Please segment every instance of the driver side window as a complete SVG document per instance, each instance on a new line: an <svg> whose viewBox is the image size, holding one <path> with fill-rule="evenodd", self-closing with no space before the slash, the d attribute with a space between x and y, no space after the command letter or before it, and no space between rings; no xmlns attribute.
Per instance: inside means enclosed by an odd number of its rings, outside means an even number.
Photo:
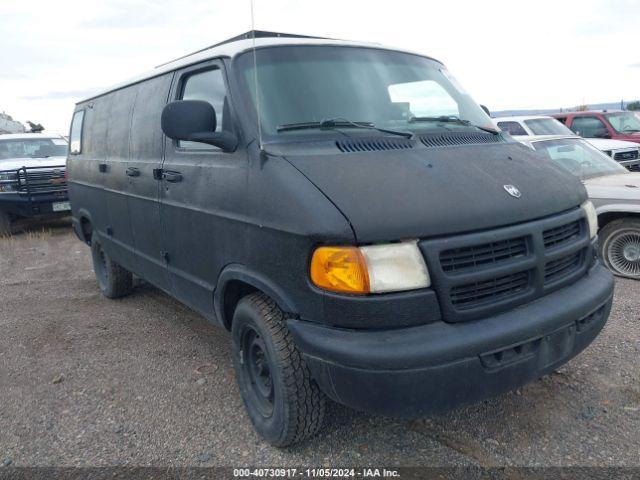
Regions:
<svg viewBox="0 0 640 480"><path fill-rule="evenodd" d="M226 89L223 78L222 71L218 68L199 72L191 75L184 80L182 91L181 100L199 100L206 101L214 107L216 114L216 131L220 131L222 128L224 106L226 94ZM181 148L196 149L208 149L215 148L208 144L198 142L186 141L179 141L177 145Z"/></svg>
<svg viewBox="0 0 640 480"><path fill-rule="evenodd" d="M592 116L586 116L584 117L575 117L572 123L571 128L572 131L581 136L587 138L604 138L608 133L606 127L602 121L596 117Z"/></svg>

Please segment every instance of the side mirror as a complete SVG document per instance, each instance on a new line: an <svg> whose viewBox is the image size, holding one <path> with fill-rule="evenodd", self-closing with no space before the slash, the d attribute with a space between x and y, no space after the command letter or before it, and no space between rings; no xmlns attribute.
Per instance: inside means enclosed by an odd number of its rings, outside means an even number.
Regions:
<svg viewBox="0 0 640 480"><path fill-rule="evenodd" d="M201 142L216 146L227 152L235 151L238 142L236 136L229 132L215 132L217 122L215 110L212 105L207 102L199 100L180 100L171 102L164 107L161 117L161 128L165 135L172 139L177 140Z"/></svg>

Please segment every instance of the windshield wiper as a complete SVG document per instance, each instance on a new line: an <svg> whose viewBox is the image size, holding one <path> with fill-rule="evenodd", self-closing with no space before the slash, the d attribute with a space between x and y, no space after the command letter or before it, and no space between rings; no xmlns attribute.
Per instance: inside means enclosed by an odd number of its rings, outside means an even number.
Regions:
<svg viewBox="0 0 640 480"><path fill-rule="evenodd" d="M347 128L357 128L375 130L381 132L405 137L410 139L413 138L413 133L387 129L378 127L376 127L374 123L361 121L356 122L343 118L334 118L330 119L324 119L319 122L304 122L279 125L276 130L278 132L309 129L324 129Z"/></svg>
<svg viewBox="0 0 640 480"><path fill-rule="evenodd" d="M476 128L496 135L500 135L500 131L494 129L473 124L473 123L468 120L461 119L455 116L444 116L432 117L411 117L408 121L409 123L424 122L432 122L455 123Z"/></svg>

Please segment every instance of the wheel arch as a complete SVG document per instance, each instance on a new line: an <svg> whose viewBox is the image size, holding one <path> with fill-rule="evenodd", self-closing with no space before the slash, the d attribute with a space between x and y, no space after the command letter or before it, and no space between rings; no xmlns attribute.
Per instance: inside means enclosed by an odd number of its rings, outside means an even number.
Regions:
<svg viewBox="0 0 640 480"><path fill-rule="evenodd" d="M255 292L261 292L270 297L286 315L291 315L296 311L290 298L276 284L267 277L251 270L242 264L230 264L224 268L218 279L214 295L214 307L217 319L227 330L231 329L233 313L240 299L246 295Z"/></svg>
<svg viewBox="0 0 640 480"><path fill-rule="evenodd" d="M623 206L614 207L607 207L597 210L598 222L599 229L603 229L608 224L614 221L626 218L640 219L640 206Z"/></svg>
<svg viewBox="0 0 640 480"><path fill-rule="evenodd" d="M85 208L79 210L77 218L73 217L73 224L75 232L79 239L89 245L91 244L91 238L93 231L93 224L92 220L91 215Z"/></svg>

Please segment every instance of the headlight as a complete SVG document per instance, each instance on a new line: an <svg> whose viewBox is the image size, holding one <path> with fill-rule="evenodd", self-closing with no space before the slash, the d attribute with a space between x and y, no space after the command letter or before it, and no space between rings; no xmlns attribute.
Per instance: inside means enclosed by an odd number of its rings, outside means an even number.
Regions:
<svg viewBox="0 0 640 480"><path fill-rule="evenodd" d="M312 282L320 288L338 292L364 294L411 290L430 287L429 273L416 241L359 247L348 246L320 247L315 250L311 261L310 274Z"/></svg>
<svg viewBox="0 0 640 480"><path fill-rule="evenodd" d="M581 205L582 209L585 213L589 226L590 238L594 238L597 234L598 230L598 220L595 208L591 201L588 200Z"/></svg>

